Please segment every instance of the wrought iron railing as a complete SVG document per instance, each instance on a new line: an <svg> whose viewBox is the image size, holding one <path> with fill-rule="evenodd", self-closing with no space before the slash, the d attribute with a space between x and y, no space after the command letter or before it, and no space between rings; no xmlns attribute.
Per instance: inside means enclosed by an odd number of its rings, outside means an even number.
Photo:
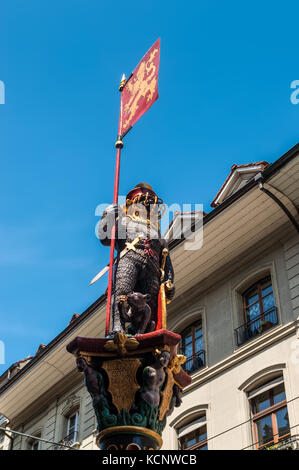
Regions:
<svg viewBox="0 0 299 470"><path fill-rule="evenodd" d="M278 324L277 308L273 307L259 316L235 329L235 335L237 347L243 344L254 337L261 334L265 331Z"/></svg>
<svg viewBox="0 0 299 470"><path fill-rule="evenodd" d="M78 438L78 431L75 431L65 437L58 443L52 446L49 450L75 450L79 447Z"/></svg>
<svg viewBox="0 0 299 470"><path fill-rule="evenodd" d="M262 447L261 450L298 450L299 448L299 435L292 435L281 439L278 443L274 444L273 443L269 445Z"/></svg>
<svg viewBox="0 0 299 470"><path fill-rule="evenodd" d="M202 350L187 358L186 362L182 365L182 367L186 372L190 374L195 371L205 366L205 352L206 351Z"/></svg>

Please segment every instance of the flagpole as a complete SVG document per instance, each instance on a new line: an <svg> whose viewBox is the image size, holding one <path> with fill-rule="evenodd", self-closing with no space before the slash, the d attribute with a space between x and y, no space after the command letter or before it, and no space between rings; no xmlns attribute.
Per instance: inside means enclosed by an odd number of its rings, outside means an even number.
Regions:
<svg viewBox="0 0 299 470"><path fill-rule="evenodd" d="M121 98L118 133L118 137L115 146L117 150L116 157L114 192L113 205L117 205L118 201L119 179L121 151L123 147L123 138L132 128L137 121L151 106L158 98L158 90L157 85L160 54L160 39L158 39L145 55L137 67L131 74L127 80L124 74L119 87L119 91L122 92L124 88L133 75L135 76L139 86L133 86L125 98L124 109L129 108L122 117L122 109L123 101ZM116 227L116 220L112 228L111 235L108 287L107 296L107 305L105 329L105 334L107 337L109 333L111 306L112 290L114 259ZM133 100L137 100L138 104L137 108L138 112L132 112L130 109L130 101L133 95ZM144 72L144 65L152 72ZM123 118L126 124L123 129ZM99 278L97 274L95 280ZM151 63L151 67L147 66ZM150 78L150 83L147 82Z"/></svg>
<svg viewBox="0 0 299 470"><path fill-rule="evenodd" d="M113 271L114 261L115 240L116 228L116 220L115 220L112 228L111 235L110 257L109 266L108 290L107 295L107 309L106 313L105 336L109 334L111 306L112 290ZM122 136L120 135L122 122L122 113L121 102L120 104L119 124L118 129L118 137L115 146L117 150L116 155L115 179L114 184L114 188L113 205L118 205L119 182L120 166L121 150L123 146ZM126 83L126 79L124 75L123 76L120 85L119 90L121 93Z"/></svg>

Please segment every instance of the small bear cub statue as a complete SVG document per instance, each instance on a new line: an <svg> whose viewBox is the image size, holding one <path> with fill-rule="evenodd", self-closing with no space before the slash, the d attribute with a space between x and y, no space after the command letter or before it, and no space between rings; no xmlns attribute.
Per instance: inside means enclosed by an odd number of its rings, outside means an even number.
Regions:
<svg viewBox="0 0 299 470"><path fill-rule="evenodd" d="M151 320L151 309L147 302L150 300L150 295L137 292L133 292L127 295L127 299L128 309L125 315L126 316L125 320L130 322L128 329L128 334L136 335L150 332L155 329L155 322Z"/></svg>

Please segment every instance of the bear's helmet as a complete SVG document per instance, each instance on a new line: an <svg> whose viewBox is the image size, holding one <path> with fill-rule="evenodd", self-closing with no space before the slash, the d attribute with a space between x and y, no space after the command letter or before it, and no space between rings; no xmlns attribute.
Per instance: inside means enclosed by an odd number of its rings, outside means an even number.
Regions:
<svg viewBox="0 0 299 470"><path fill-rule="evenodd" d="M136 185L133 189L129 191L126 197L126 202L127 206L133 203L141 203L147 205L158 205L163 204L163 200L159 198L152 188L148 183L142 182Z"/></svg>

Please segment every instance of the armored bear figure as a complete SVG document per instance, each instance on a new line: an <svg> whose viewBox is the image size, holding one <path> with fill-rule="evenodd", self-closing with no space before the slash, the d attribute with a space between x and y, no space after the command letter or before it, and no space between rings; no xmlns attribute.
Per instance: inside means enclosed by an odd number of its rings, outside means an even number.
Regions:
<svg viewBox="0 0 299 470"><path fill-rule="evenodd" d="M133 292L150 295L149 306L151 310L151 321L157 323L158 296L161 282L162 249L167 247L167 243L161 237L159 220L161 216L160 205L164 202L157 197L151 186L145 183L140 183L127 194L125 209L113 204L105 210L99 224L99 238L104 246L111 245L111 235L112 227L116 223L115 247L118 251L118 261L115 268L116 272L114 279L114 303L112 317L112 334L125 331L125 317L123 313L123 303L127 301L127 296ZM166 295L168 300L172 299L175 293L174 282L174 274L170 256L166 256L163 281L167 286Z"/></svg>

